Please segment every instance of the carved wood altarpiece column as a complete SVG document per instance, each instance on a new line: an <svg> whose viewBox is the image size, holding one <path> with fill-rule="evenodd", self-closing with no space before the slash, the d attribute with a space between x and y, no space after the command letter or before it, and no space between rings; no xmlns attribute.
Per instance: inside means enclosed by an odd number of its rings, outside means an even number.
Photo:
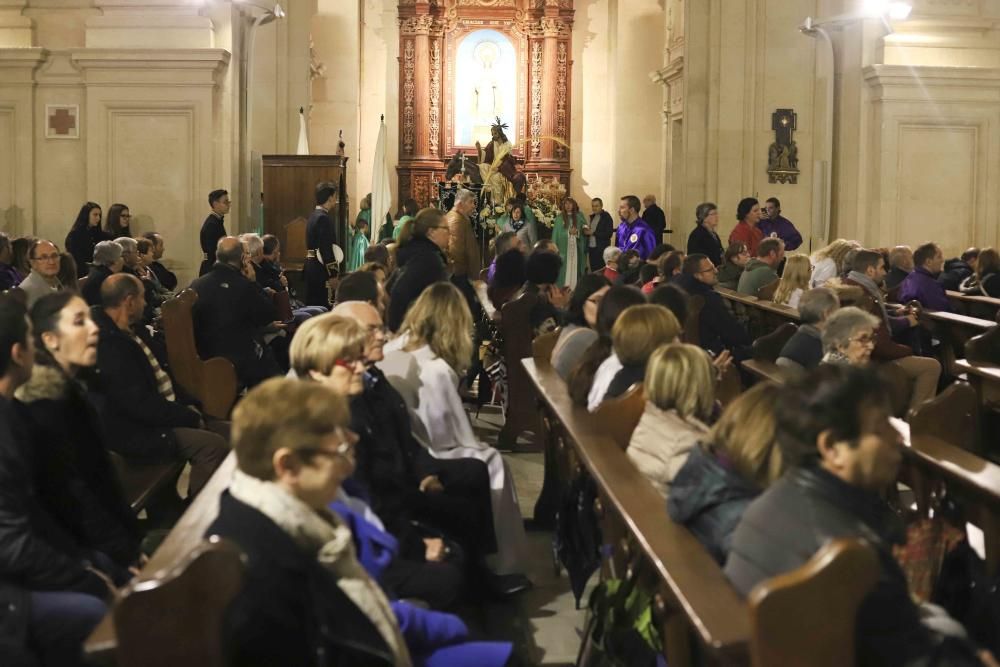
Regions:
<svg viewBox="0 0 1000 667"><path fill-rule="evenodd" d="M510 105L516 118L503 118L512 125L514 155L528 180L529 189L560 187L569 192L570 165L568 149L547 137L558 137L569 144L570 124L572 29L574 13L573 0L400 0L398 7L400 26L399 163L397 167L400 201L411 196L423 207L437 201L436 183L445 179L445 165L460 150L475 156L475 147L456 138L455 123L464 101L455 99L456 60L463 40L475 31L494 30L508 39L516 55L516 90L502 92L517 97Z"/></svg>

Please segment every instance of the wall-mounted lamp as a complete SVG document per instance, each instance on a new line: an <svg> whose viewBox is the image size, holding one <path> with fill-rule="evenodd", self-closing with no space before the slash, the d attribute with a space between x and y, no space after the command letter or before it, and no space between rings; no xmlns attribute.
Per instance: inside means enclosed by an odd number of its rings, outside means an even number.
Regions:
<svg viewBox="0 0 1000 667"><path fill-rule="evenodd" d="M247 30L241 65L241 76L244 83L242 106L243 127L241 134L241 150L243 158L242 186L239 198L243 220L242 228L247 231L253 230L262 233L258 212L260 205L260 193L252 193L252 159L250 147L250 141L252 126L253 79L250 75L250 70L253 59L256 32L259 27L285 17L286 13L280 4L276 3L271 7L247 0L234 0L235 4L251 7L261 10Z"/></svg>

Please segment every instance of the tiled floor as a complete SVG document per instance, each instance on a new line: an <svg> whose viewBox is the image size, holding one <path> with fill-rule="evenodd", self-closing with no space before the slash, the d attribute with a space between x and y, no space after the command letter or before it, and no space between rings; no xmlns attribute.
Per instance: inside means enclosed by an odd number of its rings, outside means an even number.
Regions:
<svg viewBox="0 0 1000 667"><path fill-rule="evenodd" d="M552 538L550 531L528 531L527 574L534 584L533 588L507 602L490 604L483 610L488 636L514 641L523 657L533 664L550 666L575 664L585 612L577 609L565 573L556 574L553 567ZM527 518L531 518L535 502L541 490L543 475L543 456L541 452L504 453L514 477L522 513ZM495 408L485 407L478 416L472 411L473 425L483 441L493 444L503 419ZM530 446L530 439L519 443Z"/></svg>

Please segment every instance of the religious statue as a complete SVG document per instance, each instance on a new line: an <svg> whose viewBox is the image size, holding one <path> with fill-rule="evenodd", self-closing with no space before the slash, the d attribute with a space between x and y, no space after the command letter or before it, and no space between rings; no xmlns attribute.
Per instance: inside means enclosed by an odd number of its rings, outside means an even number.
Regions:
<svg viewBox="0 0 1000 667"><path fill-rule="evenodd" d="M797 146L793 138L793 132L796 128L796 120L797 116L792 109L778 109L772 116L772 128L775 132L775 140L768 148L768 165L769 183L797 183L798 169Z"/></svg>
<svg viewBox="0 0 1000 667"><path fill-rule="evenodd" d="M489 193L492 203L501 205L514 196L524 192L526 181L524 174L518 171L512 152L513 146L503 131L508 127L498 116L491 128L491 140L484 149L477 140L476 145L478 160L478 165L485 192Z"/></svg>
<svg viewBox="0 0 1000 667"><path fill-rule="evenodd" d="M477 66L472 88L471 113L473 120L473 137L483 137L495 117L499 115L503 109L499 81L493 67L500 55L500 47L492 41L483 41L477 45L473 53L475 62Z"/></svg>

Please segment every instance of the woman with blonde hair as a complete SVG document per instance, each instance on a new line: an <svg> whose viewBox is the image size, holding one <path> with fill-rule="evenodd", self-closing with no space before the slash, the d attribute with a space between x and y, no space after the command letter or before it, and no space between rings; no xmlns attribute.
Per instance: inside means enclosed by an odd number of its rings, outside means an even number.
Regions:
<svg viewBox="0 0 1000 667"><path fill-rule="evenodd" d="M773 300L776 304L782 304L797 309L799 301L804 291L810 289L810 282L812 267L808 256L800 254L788 256L779 284L774 293Z"/></svg>
<svg viewBox="0 0 1000 667"><path fill-rule="evenodd" d="M384 346L385 359L377 365L402 397L410 413L414 436L438 459L475 458L485 462L489 470L497 553L487 559L487 564L495 574L502 575L503 580L495 584L504 592L515 592L531 585L521 574L525 532L512 477L500 453L477 439L458 393L459 379L469 365L472 357L472 317L462 293L452 283L438 282L426 288L409 309L400 328L400 335Z"/></svg>
<svg viewBox="0 0 1000 667"><path fill-rule="evenodd" d="M365 364L364 350L367 339L367 331L355 320L328 313L306 320L298 329L292 341L289 352L291 366L298 378L317 382L333 389L343 396L354 396L362 393Z"/></svg>
<svg viewBox="0 0 1000 667"><path fill-rule="evenodd" d="M844 271L845 260L850 251L862 248L857 242L840 238L835 240L826 246L814 252L810 258L813 268L810 284L813 288L823 286L828 281L841 275Z"/></svg>
<svg viewBox="0 0 1000 667"><path fill-rule="evenodd" d="M672 312L665 307L657 304L641 304L626 308L615 322L611 332L613 355L598 369L590 395L592 405L588 406L591 411L595 410L601 401L621 396L634 384L643 382L649 358L659 346L676 341L682 332L682 327Z"/></svg>
<svg viewBox="0 0 1000 667"><path fill-rule="evenodd" d="M776 424L773 399L775 388L771 383L760 383L744 393L728 407L700 445L691 450L686 461L674 478L669 493L667 508L672 519L688 527L720 564L724 562L729 551L733 532L750 502L783 474L786 466L775 438Z"/></svg>
<svg viewBox="0 0 1000 667"><path fill-rule="evenodd" d="M643 414L631 438L627 453L628 457L666 499L672 480L686 460L691 449L707 434L715 399L715 374L709 357L702 348L688 344L675 343L660 346L650 357L645 376L644 389L647 400Z"/></svg>

